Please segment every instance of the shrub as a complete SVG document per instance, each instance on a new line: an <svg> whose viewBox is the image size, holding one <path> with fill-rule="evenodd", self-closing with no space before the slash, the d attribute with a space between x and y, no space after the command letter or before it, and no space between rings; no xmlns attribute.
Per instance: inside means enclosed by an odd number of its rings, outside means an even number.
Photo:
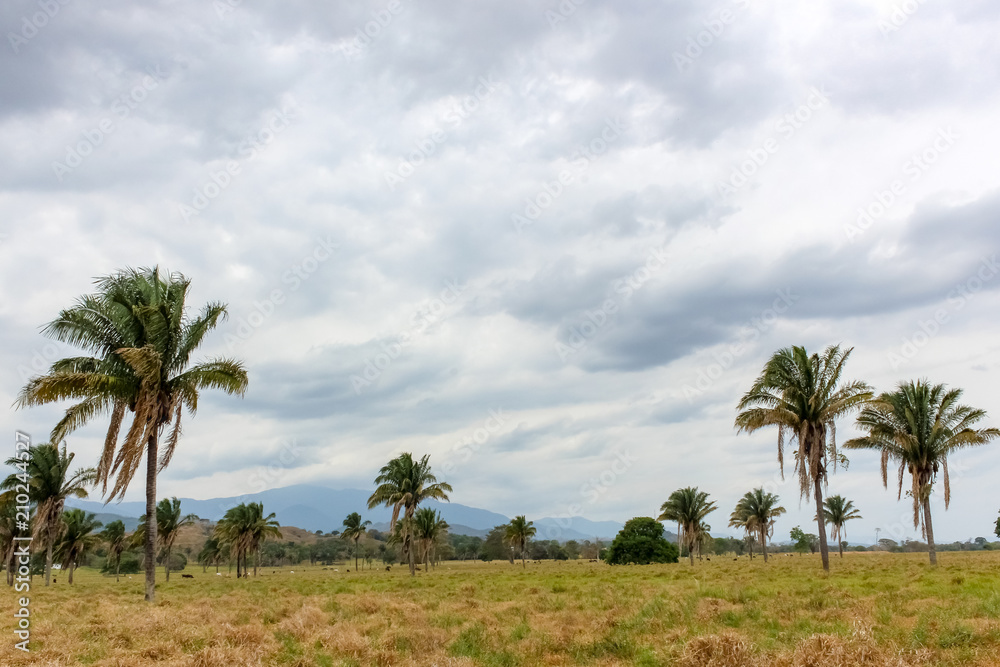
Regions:
<svg viewBox="0 0 1000 667"><path fill-rule="evenodd" d="M678 562L679 553L677 547L663 538L663 525L649 517L639 517L629 520L613 541L610 547L605 553L604 558L610 564L631 564L674 563Z"/></svg>

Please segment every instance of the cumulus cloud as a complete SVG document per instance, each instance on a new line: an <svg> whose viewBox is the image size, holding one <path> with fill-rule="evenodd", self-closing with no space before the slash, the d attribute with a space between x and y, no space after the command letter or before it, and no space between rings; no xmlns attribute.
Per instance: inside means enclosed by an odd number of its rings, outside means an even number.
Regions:
<svg viewBox="0 0 1000 667"><path fill-rule="evenodd" d="M244 400L207 393L161 486L162 493L200 497L239 495L293 440L298 453L267 482L364 486L388 457L401 451L430 452L434 462L462 461L448 475L458 501L508 514L553 515L576 506L591 520L652 514L673 488L699 484L728 508L746 489L775 477L773 434L734 435L734 406L771 351L790 344L855 346L851 374L887 389L900 379L924 377L968 388L967 400L1000 418L990 376L1000 364L993 334L999 277L980 275L998 248L996 40L1000 11L986 0L954 6L870 1L763 4L740 0L627 7L610 1L426 3L372 1L343 5L166 2L105 4L14 1L0 8L7 43L0 51L0 74L11 93L0 100L1 326L0 398L11 404L26 377L72 350L42 338L39 328L104 275L124 266L161 265L194 279L193 301L225 300L231 315L203 350L245 359L252 383ZM988 534L996 509L971 502L990 487L990 457L977 452L955 462L968 467L940 533L945 540ZM854 465L831 481L831 490L849 490L867 518L851 532L861 537L900 522L896 499L878 489L876 463L857 453ZM59 415L59 405L5 414L3 423L43 438ZM70 439L81 460L94 459L103 435L99 420ZM506 420L481 443L475 442L493 409ZM782 520L777 535L812 518L806 507ZM624 451L635 462L614 476L605 472ZM796 508L794 484L781 487L787 507Z"/></svg>

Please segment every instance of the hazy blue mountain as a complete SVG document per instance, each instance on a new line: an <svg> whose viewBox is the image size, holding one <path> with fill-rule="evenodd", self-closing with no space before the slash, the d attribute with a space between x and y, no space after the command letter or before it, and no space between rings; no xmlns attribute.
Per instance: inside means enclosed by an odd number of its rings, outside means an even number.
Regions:
<svg viewBox="0 0 1000 667"><path fill-rule="evenodd" d="M182 512L195 514L201 518L216 521L222 518L226 510L243 502L262 502L266 512L274 512L280 524L312 531L321 530L325 532L341 530L344 517L353 512L358 512L377 529L386 530L391 516L390 509L382 507L369 510L366 503L371 491L356 489L337 489L316 485L299 484L240 496L201 500L181 498ZM579 540L610 539L620 530L623 524L611 521L594 522L579 516L571 519L543 518L533 520L538 530L537 539ZM502 514L460 504L430 501L424 505L440 511L443 519L449 523L453 533L483 537L495 526L508 523L510 518ZM104 504L93 501L68 499L66 504L102 515L117 515L109 520L130 518L125 527L132 530L138 517L144 514L145 504L139 501Z"/></svg>

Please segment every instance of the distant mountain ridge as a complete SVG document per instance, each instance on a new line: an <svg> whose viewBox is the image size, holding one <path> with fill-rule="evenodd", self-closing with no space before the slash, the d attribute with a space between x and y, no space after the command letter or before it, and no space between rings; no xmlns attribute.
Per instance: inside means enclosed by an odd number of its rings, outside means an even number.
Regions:
<svg viewBox="0 0 1000 667"><path fill-rule="evenodd" d="M383 506L369 510L366 503L371 492L358 489L337 489L316 485L300 484L239 496L203 500L180 498L183 512L195 514L203 519L218 521L228 509L244 502L262 502L266 512L274 512L280 524L298 527L313 532L320 530L327 532L341 529L344 518L352 512L358 512L378 529L385 530L391 518L391 511ZM624 525L614 521L591 521L583 517L561 518L544 517L536 519L528 516L537 528L536 539L579 540L612 539ZM483 537L495 526L508 523L510 518L501 514L456 503L443 503L431 500L424 505L439 510L443 519L451 525L451 533ZM115 515L126 520L126 528L145 512L145 503L137 501L106 504L95 501L68 499L67 505L108 517Z"/></svg>

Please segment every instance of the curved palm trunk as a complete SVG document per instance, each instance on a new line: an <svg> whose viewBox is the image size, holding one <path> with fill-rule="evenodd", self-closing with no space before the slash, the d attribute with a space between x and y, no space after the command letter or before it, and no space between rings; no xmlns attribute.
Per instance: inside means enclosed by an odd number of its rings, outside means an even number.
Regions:
<svg viewBox="0 0 1000 667"><path fill-rule="evenodd" d="M157 535L156 512L156 489L157 455L158 444L155 430L149 437L147 444L146 513L146 536L144 548L145 588L145 600L152 603L155 598L155 547Z"/></svg>
<svg viewBox="0 0 1000 667"><path fill-rule="evenodd" d="M923 500L923 508L925 525L929 551L930 564L933 566L937 566L936 549L934 541L929 498L929 496Z"/></svg>
<svg viewBox="0 0 1000 667"><path fill-rule="evenodd" d="M817 509L817 518L821 557L824 571L829 571L829 562L828 545L823 511L822 492L822 481L820 475L814 476L814 490Z"/></svg>

